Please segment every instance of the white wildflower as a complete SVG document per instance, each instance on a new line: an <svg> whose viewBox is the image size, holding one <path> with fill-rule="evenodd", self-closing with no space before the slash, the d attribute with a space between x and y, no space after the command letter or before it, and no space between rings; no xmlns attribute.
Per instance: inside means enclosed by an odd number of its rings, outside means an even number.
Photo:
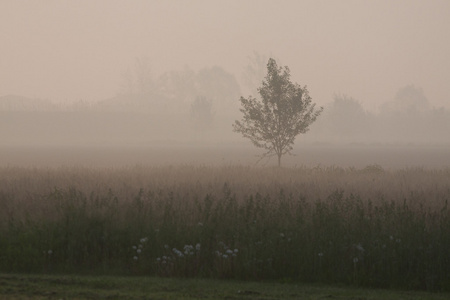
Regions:
<svg viewBox="0 0 450 300"><path fill-rule="evenodd" d="M362 252L364 252L365 251L361 244L360 243L356 245L356 249Z"/></svg>
<svg viewBox="0 0 450 300"><path fill-rule="evenodd" d="M173 248L172 251L179 257L184 257L184 254L179 250L175 248Z"/></svg>

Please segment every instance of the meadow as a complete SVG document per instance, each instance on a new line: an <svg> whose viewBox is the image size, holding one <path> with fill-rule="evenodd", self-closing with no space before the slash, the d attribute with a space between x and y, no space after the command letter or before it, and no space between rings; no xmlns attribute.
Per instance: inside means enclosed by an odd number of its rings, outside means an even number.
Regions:
<svg viewBox="0 0 450 300"><path fill-rule="evenodd" d="M151 166L138 165L127 167L22 167L6 166L0 168L0 273L13 273L145 276L249 280L271 280L286 282L346 284L354 286L435 291L450 291L450 212L448 205L450 194L450 169L407 168L387 170L378 165L369 165L361 168L319 167L274 168L270 167L179 165Z"/></svg>

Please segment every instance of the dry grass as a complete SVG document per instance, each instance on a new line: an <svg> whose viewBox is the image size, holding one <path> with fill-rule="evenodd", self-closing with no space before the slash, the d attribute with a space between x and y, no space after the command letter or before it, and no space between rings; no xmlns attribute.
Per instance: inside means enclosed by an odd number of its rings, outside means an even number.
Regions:
<svg viewBox="0 0 450 300"><path fill-rule="evenodd" d="M374 164L361 169L333 167L299 168L261 168L242 166L227 166L217 167L184 165L180 166L109 168L64 167L60 168L26 168L12 167L0 169L0 271L87 272L199 277L227 277L247 279L288 278L305 281L340 282L369 286L418 288L432 290L449 288L450 213L447 204L450 194L450 169L437 170L420 168L387 171ZM181 257L177 251L201 244L201 249ZM138 242L145 237L149 239L148 244Z"/></svg>

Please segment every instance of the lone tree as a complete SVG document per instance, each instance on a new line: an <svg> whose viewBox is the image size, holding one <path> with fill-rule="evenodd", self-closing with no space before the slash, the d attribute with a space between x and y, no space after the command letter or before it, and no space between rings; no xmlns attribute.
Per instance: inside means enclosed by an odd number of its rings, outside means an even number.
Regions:
<svg viewBox="0 0 450 300"><path fill-rule="evenodd" d="M249 95L248 99L241 97L240 100L242 108L239 110L243 113L243 117L241 121L236 120L233 126L233 131L240 133L246 138L250 139L255 146L267 150L262 157L268 157L276 155L278 158L278 166L281 166L281 156L287 153L291 154L296 136L309 130L309 126L313 123L323 110L323 108L315 109L315 104L311 102L311 98L306 87L302 87L296 83L290 82L290 72L288 67L278 67L276 61L270 57L267 66L267 74L258 91L262 99L256 99Z"/></svg>

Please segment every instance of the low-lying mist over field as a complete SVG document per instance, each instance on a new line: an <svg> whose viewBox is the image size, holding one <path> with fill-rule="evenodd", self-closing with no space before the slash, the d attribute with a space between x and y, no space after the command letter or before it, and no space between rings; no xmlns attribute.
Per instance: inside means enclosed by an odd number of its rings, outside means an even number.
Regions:
<svg viewBox="0 0 450 300"><path fill-rule="evenodd" d="M240 97L260 97L258 90L266 76L269 58L275 59L279 67L287 66L291 73L291 81L308 90L314 104L325 109L305 134L296 137L291 157L283 155L283 166L328 164L348 166L378 163L384 166L448 166L450 112L448 91L450 46L446 34L450 28L449 4L445 1L380 1L365 3L349 0L338 4L313 1L201 1L136 1L109 1L46 3L3 1L0 5L0 33L2 44L0 68L0 165L48 165L73 164L93 165L149 163L254 164L265 151L254 147L250 141L233 131L232 124L242 117Z"/></svg>
<svg viewBox="0 0 450 300"><path fill-rule="evenodd" d="M232 123L241 117L238 105L239 88L232 95L213 102L213 97L194 97L198 92L194 92L188 100L152 93L128 93L93 104L82 103L56 106L48 102L13 96L0 97L0 139L1 165L55 166L72 164L96 166L138 164L256 164L265 165L275 163L275 159L270 160L257 158L265 152L253 146L250 142L232 130ZM412 85L400 88L394 100L385 103L378 112L368 110L358 101L346 95L335 95L332 102L324 106L324 111L308 132L297 137L292 152L293 156L286 155L283 166L315 165L362 166L376 163L388 168L394 168L411 166L444 167L450 163L450 112L446 107L434 108L421 89ZM212 88L221 82L219 78L207 88ZM180 85L189 83L184 81Z"/></svg>

